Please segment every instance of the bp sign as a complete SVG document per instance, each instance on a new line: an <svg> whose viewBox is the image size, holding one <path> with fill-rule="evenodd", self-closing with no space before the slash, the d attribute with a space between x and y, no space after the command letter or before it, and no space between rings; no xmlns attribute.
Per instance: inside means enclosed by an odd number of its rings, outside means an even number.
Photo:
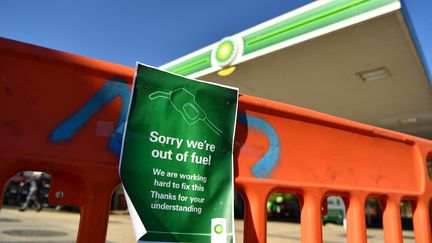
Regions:
<svg viewBox="0 0 432 243"><path fill-rule="evenodd" d="M150 67L138 64L135 77L132 96L123 143L120 167L120 174L127 196L127 200L137 239L146 242L234 242L233 209L233 145L237 108L238 89L185 78Z"/></svg>
<svg viewBox="0 0 432 243"><path fill-rule="evenodd" d="M238 54L242 52L242 46L243 44L241 39L240 38L228 37L230 38L225 38L219 42L219 44L213 49L212 54L213 63L215 63L219 66L222 67L226 67L233 63Z"/></svg>

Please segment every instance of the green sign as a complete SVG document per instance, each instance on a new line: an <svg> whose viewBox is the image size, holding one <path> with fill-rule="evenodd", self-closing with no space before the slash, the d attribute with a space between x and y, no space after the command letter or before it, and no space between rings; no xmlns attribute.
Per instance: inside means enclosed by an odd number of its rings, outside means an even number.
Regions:
<svg viewBox="0 0 432 243"><path fill-rule="evenodd" d="M137 238L144 242L194 242L205 243L234 242L233 207L233 144L237 109L238 89L196 80L189 79L150 67L138 63L133 88L133 93L124 137L120 168L120 174L127 197L128 205Z"/></svg>

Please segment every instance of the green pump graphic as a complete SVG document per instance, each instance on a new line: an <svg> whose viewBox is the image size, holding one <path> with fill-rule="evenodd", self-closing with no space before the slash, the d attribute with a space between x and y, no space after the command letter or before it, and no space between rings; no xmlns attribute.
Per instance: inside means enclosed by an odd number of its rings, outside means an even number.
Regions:
<svg viewBox="0 0 432 243"><path fill-rule="evenodd" d="M183 118L189 125L193 125L199 121L203 121L209 128L219 136L223 132L213 124L207 117L207 115L201 107L197 104L195 100L195 96L185 89L183 88L179 88L175 90L170 92L156 91L149 95L149 100L154 100L160 98L164 98L169 100L176 110L181 114Z"/></svg>

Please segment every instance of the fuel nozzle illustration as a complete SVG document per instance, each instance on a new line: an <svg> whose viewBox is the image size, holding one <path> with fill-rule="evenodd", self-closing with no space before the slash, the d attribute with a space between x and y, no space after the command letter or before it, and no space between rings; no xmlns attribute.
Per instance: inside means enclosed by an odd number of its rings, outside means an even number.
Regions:
<svg viewBox="0 0 432 243"><path fill-rule="evenodd" d="M179 88L170 92L156 91L149 95L150 100L154 100L160 98L168 99L177 111L181 114L183 118L189 125L193 125L199 121L203 121L210 129L218 135L219 135L223 132L213 124L207 117L207 115L201 107L197 104L195 100L195 96L185 89L183 88Z"/></svg>

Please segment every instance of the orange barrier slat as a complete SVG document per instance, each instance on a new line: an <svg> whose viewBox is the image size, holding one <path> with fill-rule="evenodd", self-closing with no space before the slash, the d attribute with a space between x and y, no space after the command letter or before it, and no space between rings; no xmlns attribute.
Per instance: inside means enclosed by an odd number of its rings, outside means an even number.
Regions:
<svg viewBox="0 0 432 243"><path fill-rule="evenodd" d="M235 186L242 192L246 202L244 239L248 242L266 242L266 203L268 195L274 191L291 191L300 196L301 205L302 242L321 242L321 205L326 195L341 195L347 203L348 242L365 242L364 202L368 196L378 197L385 202L384 213L384 229L386 241L401 241L401 226L393 221L398 217L398 202L405 197L415 201L414 214L415 235L417 242L431 242L429 215L429 203L431 196L431 186L426 165L426 156L432 149L431 141L362 124L289 105L243 95L239 100L239 117L237 126L235 146ZM4 186L9 178L18 172L26 170L44 171L52 175L51 203L81 206L81 217L77 242L105 242L111 193L119 183L118 172L118 155L120 147L122 129L134 70L131 68L0 38L0 137L0 184ZM58 199L54 196L57 191L64 192L64 197Z"/></svg>

